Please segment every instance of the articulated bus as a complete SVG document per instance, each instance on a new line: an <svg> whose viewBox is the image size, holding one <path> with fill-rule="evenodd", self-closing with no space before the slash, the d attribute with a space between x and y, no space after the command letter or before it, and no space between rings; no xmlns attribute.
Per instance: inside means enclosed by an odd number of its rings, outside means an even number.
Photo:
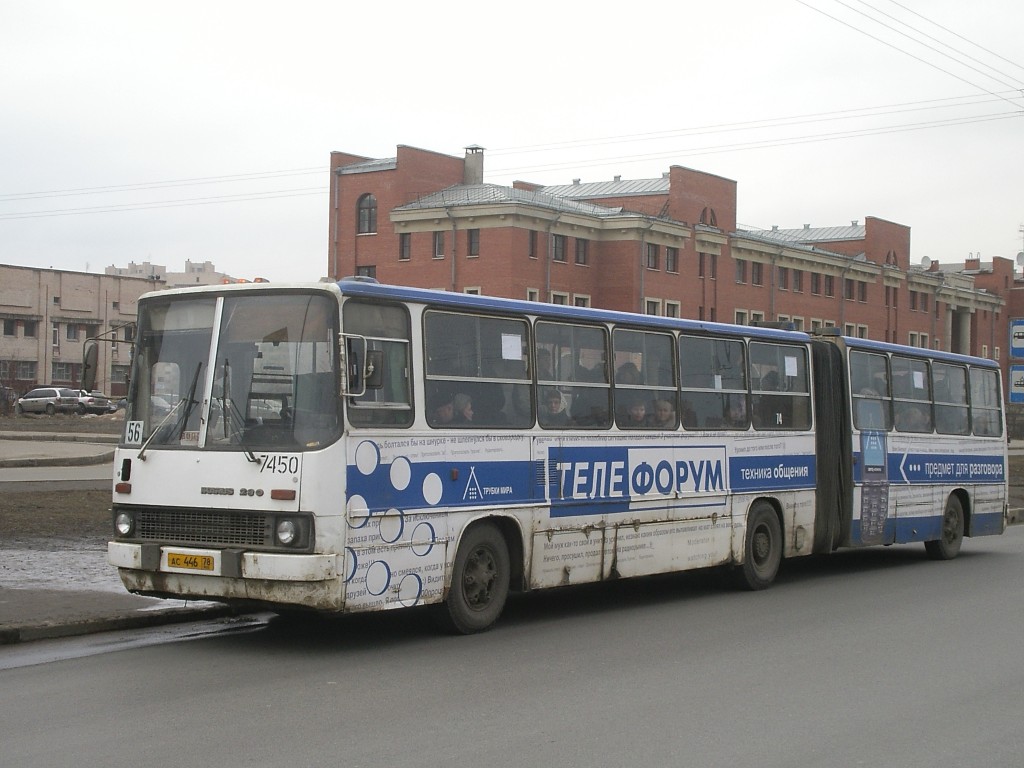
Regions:
<svg viewBox="0 0 1024 768"><path fill-rule="evenodd" d="M511 592L716 566L731 573L743 588L763 589L772 583L783 559L867 545L922 542L931 558L952 559L966 536L1000 534L1007 524L1006 439L999 370L993 361L852 338L691 321L407 288L353 279L305 286L237 285L153 292L140 299L125 427L115 458L109 561L132 593L336 612L362 612L430 604L451 630L471 634L494 624Z"/></svg>

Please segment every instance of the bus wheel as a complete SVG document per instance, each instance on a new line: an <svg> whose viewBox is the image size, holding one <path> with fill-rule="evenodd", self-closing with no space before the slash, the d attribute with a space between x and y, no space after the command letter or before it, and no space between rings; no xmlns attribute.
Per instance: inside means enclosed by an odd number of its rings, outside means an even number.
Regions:
<svg viewBox="0 0 1024 768"><path fill-rule="evenodd" d="M464 634L470 634L488 629L499 617L508 596L510 580L510 558L507 544L497 527L489 522L472 526L466 533L460 545L454 563L451 586L446 600L444 622L448 629Z"/></svg>
<svg viewBox="0 0 1024 768"><path fill-rule="evenodd" d="M782 560L782 535L779 520L773 508L765 502L758 502L752 508L748 518L745 537L745 556L743 564L736 568L735 574L739 587L751 590L760 590L769 587L774 580Z"/></svg>
<svg viewBox="0 0 1024 768"><path fill-rule="evenodd" d="M947 501L942 522L941 538L925 542L926 553L932 560L949 560L955 558L958 554L962 544L964 532L964 517L961 502L957 496L951 495Z"/></svg>

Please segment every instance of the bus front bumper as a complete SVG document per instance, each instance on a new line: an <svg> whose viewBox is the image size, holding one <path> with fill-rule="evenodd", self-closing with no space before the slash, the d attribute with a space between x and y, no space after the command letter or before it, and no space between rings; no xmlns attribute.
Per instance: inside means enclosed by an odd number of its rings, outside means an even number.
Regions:
<svg viewBox="0 0 1024 768"><path fill-rule="evenodd" d="M211 577L218 576L233 578L307 582L332 580L338 577L337 556L326 554L290 554L207 549L112 542L108 543L108 563L121 569Z"/></svg>

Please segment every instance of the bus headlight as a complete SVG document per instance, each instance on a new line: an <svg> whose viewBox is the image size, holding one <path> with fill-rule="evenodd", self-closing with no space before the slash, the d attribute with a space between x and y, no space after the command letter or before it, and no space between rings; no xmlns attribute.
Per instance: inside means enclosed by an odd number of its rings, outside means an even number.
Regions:
<svg viewBox="0 0 1024 768"><path fill-rule="evenodd" d="M285 546L292 546L300 539L300 527L298 522L292 519L285 518L279 520L276 527L276 536L279 543Z"/></svg>
<svg viewBox="0 0 1024 768"><path fill-rule="evenodd" d="M134 526L134 520L131 514L127 512L119 512L115 518L115 529L118 535L124 537L128 536L133 532Z"/></svg>

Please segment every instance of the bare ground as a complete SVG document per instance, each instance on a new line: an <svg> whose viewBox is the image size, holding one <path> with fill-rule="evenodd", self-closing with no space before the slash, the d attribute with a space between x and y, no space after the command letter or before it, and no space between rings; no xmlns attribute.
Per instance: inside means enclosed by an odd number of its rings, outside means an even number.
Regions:
<svg viewBox="0 0 1024 768"><path fill-rule="evenodd" d="M110 516L111 496L109 489L84 491L59 491L7 492L0 494L0 547L20 547L29 544L34 547L48 549L70 540L103 543L109 539L112 525ZM123 424L123 412L107 415L45 415L27 414L0 417L0 432L44 432L115 435L120 434Z"/></svg>

